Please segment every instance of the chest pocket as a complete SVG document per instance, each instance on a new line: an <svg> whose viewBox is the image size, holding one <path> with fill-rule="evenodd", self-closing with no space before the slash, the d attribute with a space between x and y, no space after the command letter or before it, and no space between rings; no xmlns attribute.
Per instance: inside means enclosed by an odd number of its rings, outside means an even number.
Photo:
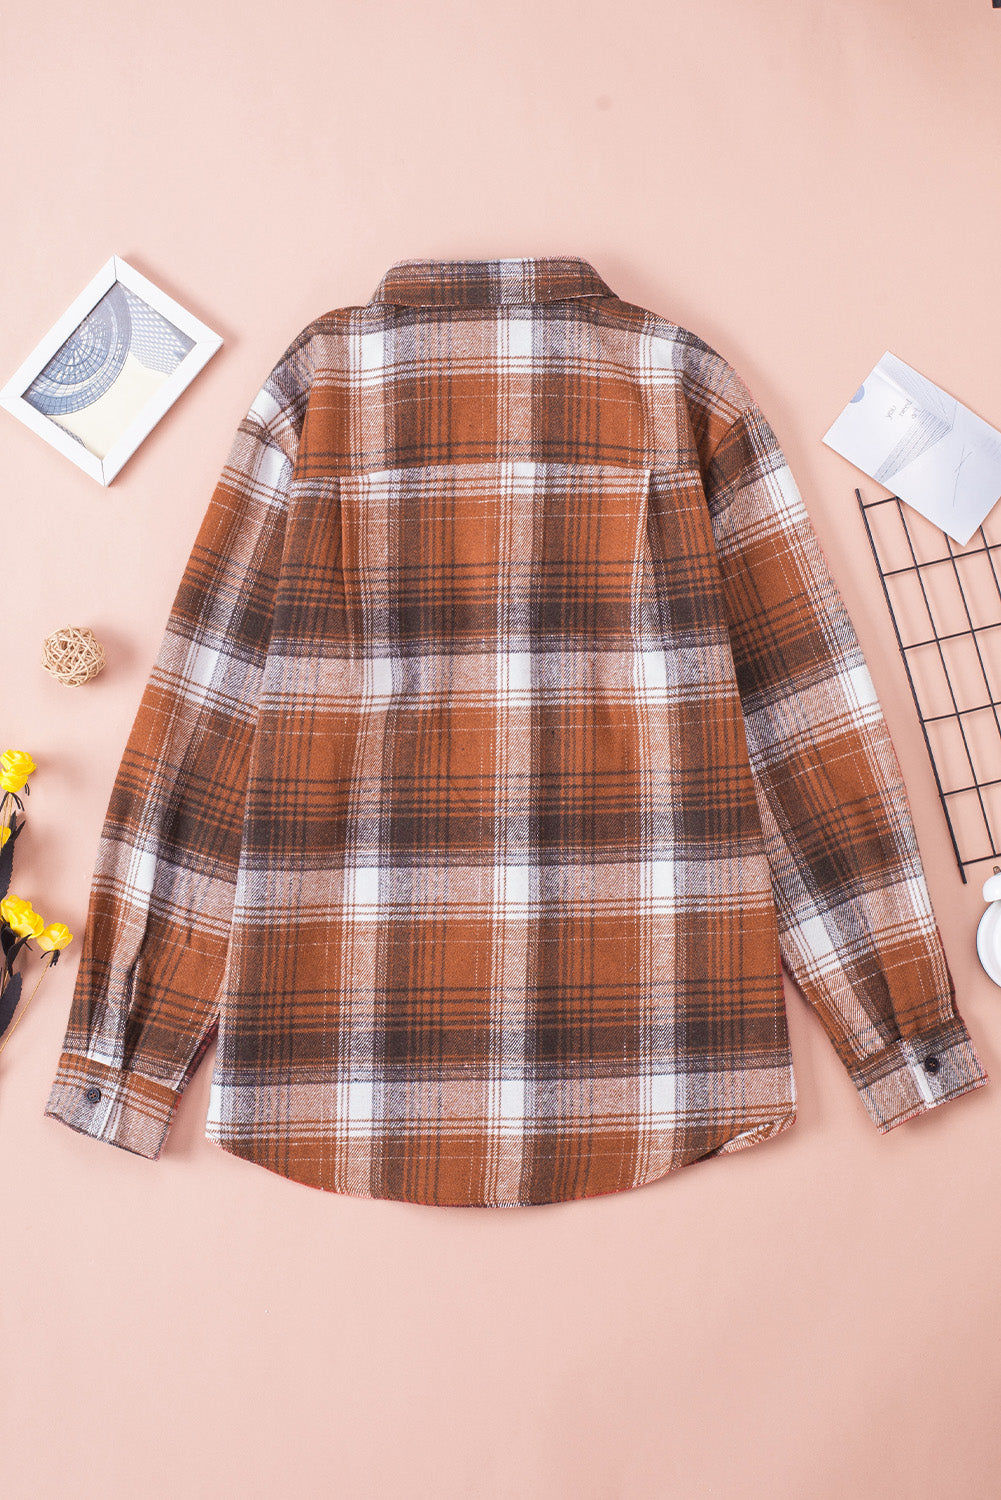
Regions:
<svg viewBox="0 0 1001 1500"><path fill-rule="evenodd" d="M509 651L615 648L626 643L636 628L650 470L636 467L510 460L458 465L427 465L371 471L341 478L340 493L344 587L351 633L368 650L401 654L482 652L499 648Z"/></svg>

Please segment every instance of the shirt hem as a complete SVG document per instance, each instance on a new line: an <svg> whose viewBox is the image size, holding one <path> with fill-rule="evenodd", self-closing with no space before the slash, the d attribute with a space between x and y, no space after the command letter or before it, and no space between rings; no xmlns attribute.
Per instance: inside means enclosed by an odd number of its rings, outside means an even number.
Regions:
<svg viewBox="0 0 1001 1500"><path fill-rule="evenodd" d="M277 1161L270 1161L248 1149L218 1126L208 1123L204 1132L205 1138L228 1154L295 1184L333 1195L378 1201L405 1203L420 1207L461 1208L501 1208L505 1209L543 1207L612 1196L650 1186L674 1175L685 1168L725 1154L731 1154L765 1142L789 1130L797 1119L797 1108L794 1100L782 1112L767 1120L746 1128L706 1152L673 1163L661 1171L656 1171L620 1186L592 1192L569 1193L555 1197L532 1199L448 1199L365 1190L348 1182L325 1181L288 1171ZM683 1125L678 1135L685 1134ZM591 1152L596 1157L603 1153Z"/></svg>

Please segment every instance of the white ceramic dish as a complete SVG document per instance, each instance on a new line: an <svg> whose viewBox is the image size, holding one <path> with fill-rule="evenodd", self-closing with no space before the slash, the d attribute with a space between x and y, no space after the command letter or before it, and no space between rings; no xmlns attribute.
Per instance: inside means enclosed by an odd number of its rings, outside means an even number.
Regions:
<svg viewBox="0 0 1001 1500"><path fill-rule="evenodd" d="M977 951L984 970L997 985L1001 986L1001 903L995 902L988 907L978 924L977 933Z"/></svg>

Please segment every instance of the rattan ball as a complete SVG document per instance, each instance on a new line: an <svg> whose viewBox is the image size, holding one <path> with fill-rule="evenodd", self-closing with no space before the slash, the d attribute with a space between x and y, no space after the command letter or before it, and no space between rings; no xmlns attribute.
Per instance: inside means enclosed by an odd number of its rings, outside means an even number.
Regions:
<svg viewBox="0 0 1001 1500"><path fill-rule="evenodd" d="M89 628L69 626L56 630L44 640L42 664L58 681L68 685L81 685L96 676L105 665L105 650Z"/></svg>

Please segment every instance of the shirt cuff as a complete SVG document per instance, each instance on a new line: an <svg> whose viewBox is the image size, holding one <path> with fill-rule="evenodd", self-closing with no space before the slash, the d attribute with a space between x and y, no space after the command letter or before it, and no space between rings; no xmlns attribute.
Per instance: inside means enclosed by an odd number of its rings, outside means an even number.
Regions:
<svg viewBox="0 0 1001 1500"><path fill-rule="evenodd" d="M957 1015L950 1020L911 1037L899 1039L849 1070L866 1110L880 1132L885 1133L911 1118L989 1082L989 1077L976 1051L964 1021Z"/></svg>
<svg viewBox="0 0 1001 1500"><path fill-rule="evenodd" d="M61 1121L77 1131L150 1159L158 1158L180 1093L168 1084L132 1071L120 1070L79 1054L63 1051L43 1114Z"/></svg>

